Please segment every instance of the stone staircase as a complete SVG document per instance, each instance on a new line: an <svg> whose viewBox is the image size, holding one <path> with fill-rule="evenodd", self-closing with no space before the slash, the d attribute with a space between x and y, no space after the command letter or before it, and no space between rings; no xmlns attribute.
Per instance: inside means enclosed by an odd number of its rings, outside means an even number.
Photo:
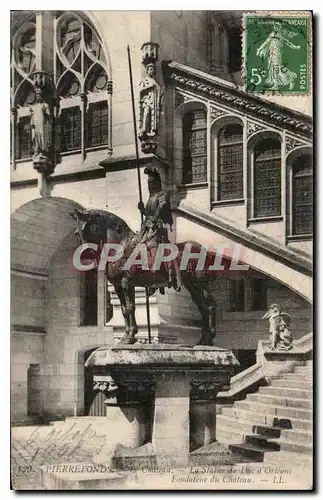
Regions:
<svg viewBox="0 0 323 500"><path fill-rule="evenodd" d="M251 460L257 462L272 460L284 455L287 460L289 454L299 461L307 462L311 459L312 451L312 361L306 361L304 366L296 366L293 372L284 374L273 380L270 385L259 388L257 392L247 395L245 399L235 402L231 407L223 407L221 412L217 417L217 424L216 435L219 442L228 446L231 451Z"/></svg>

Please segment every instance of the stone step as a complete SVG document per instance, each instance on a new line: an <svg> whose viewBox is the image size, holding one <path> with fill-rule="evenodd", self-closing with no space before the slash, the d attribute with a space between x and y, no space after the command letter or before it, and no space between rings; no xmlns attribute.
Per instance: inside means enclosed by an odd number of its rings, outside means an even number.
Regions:
<svg viewBox="0 0 323 500"><path fill-rule="evenodd" d="M271 457L272 463L276 463L274 452L278 457L281 451L295 452L299 454L307 455L312 456L312 447L298 444L294 443L290 443L280 440L274 443L269 444L268 442L266 443L261 439L252 439L252 442L244 442L236 444L231 444L223 442L223 444L227 444L230 450L234 453L241 454L242 456L255 461L264 462L266 453L271 453ZM276 452L272 449L276 446ZM255 438L255 436L251 436L251 438Z"/></svg>
<svg viewBox="0 0 323 500"><path fill-rule="evenodd" d="M313 386L311 381L304 381L303 379L299 380L287 379L289 380L276 379L278 380L272 380L270 387L274 387L287 388L305 390L312 391Z"/></svg>
<svg viewBox="0 0 323 500"><path fill-rule="evenodd" d="M289 380L297 382L297 381L302 382L311 382L312 380L312 376L300 373L285 373L287 374L283 374L279 380Z"/></svg>
<svg viewBox="0 0 323 500"><path fill-rule="evenodd" d="M247 444L255 445L255 446L264 448L268 451L280 451L280 445L276 442L278 441L274 440L268 439L260 435L247 435L245 438L244 442Z"/></svg>
<svg viewBox="0 0 323 500"><path fill-rule="evenodd" d="M229 444L229 450L235 453L239 454L248 459L253 460L256 462L262 462L264 458L265 453L269 451L268 448L261 446L254 445L249 443L240 443L236 444Z"/></svg>
<svg viewBox="0 0 323 500"><path fill-rule="evenodd" d="M286 387L276 386L270 385L272 386L260 387L257 394L272 395L279 397L284 397L302 399L312 399L313 393L312 395L312 390L300 389L301 388Z"/></svg>
<svg viewBox="0 0 323 500"><path fill-rule="evenodd" d="M312 428L308 429L296 430L292 428L287 429L279 425L267 425L256 423L251 423L247 421L228 416L220 415L217 417L216 428L216 435L218 439L218 432L234 432L244 436L251 433L254 434L258 434L270 438L282 438L290 442L300 442L305 443L312 439Z"/></svg>
<svg viewBox="0 0 323 500"><path fill-rule="evenodd" d="M234 419L237 421L241 420L246 421L253 424L266 425L270 426L274 424L285 428L300 429L312 429L312 421L309 419L278 417L275 414L276 407L272 405L271 413L266 413L248 410L241 408L229 407L231 408L223 408L222 412L223 413L217 416L217 422L220 417L226 418L226 417Z"/></svg>
<svg viewBox="0 0 323 500"><path fill-rule="evenodd" d="M258 416L264 414L272 415L278 418L286 418L303 419L308 420L312 419L312 411L310 408L288 407L284 405L279 405L264 401L267 399L263 396L262 402L254 400L254 401L249 400L237 401L234 406L238 409L242 409L254 412L257 412Z"/></svg>
<svg viewBox="0 0 323 500"><path fill-rule="evenodd" d="M246 435L248 435L248 432L239 431L239 429L233 429L229 427L226 427L222 426L217 428L216 433L216 439L219 443L228 445L238 443L244 442Z"/></svg>
<svg viewBox="0 0 323 500"><path fill-rule="evenodd" d="M282 439L283 441L307 444L312 441L312 429L303 430L287 429L281 427L276 425L271 426L267 426L257 425L253 431L253 433L271 439Z"/></svg>
<svg viewBox="0 0 323 500"><path fill-rule="evenodd" d="M292 408L298 408L311 409L311 400L302 398L278 396L271 395L267 395L262 393L251 394L247 395L247 400L264 404L268 404L280 406L284 406Z"/></svg>
<svg viewBox="0 0 323 500"><path fill-rule="evenodd" d="M277 438L267 438L258 434L253 435L246 435L244 442L249 443L253 445L260 446L272 451L281 451L279 450L292 451L297 452L303 454L312 454L312 441L310 438L307 442L307 444L285 440L283 437Z"/></svg>
<svg viewBox="0 0 323 500"><path fill-rule="evenodd" d="M313 367L310 365L306 365L304 366L299 366L295 367L294 373L299 373L312 374L313 370Z"/></svg>

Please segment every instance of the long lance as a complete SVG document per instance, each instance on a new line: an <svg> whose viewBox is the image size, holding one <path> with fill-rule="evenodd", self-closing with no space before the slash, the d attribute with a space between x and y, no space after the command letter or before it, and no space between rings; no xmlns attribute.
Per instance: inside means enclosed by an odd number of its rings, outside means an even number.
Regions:
<svg viewBox="0 0 323 500"><path fill-rule="evenodd" d="M137 134L137 127L135 106L134 91L133 84L132 69L130 49L129 45L127 45L129 72L130 83L132 106L133 120L134 134L136 155L137 175L138 180L139 198L141 205L143 201L142 194L142 190L139 159L139 154ZM149 345L151 342L151 334L150 315L150 311L149 296L148 287L145 287L146 297L146 307L147 319L148 335L148 339ZM141 210L141 225L144 221L144 216Z"/></svg>

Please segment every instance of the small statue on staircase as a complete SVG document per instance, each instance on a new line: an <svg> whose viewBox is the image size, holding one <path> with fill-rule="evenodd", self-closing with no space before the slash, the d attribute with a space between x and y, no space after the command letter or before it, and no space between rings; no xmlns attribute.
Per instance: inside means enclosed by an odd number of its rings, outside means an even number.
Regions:
<svg viewBox="0 0 323 500"><path fill-rule="evenodd" d="M262 319L269 319L270 346L270 350L285 351L289 351L292 347L292 333L289 327L291 323L292 319L290 315L284 312L282 312L280 306L276 304L272 304Z"/></svg>

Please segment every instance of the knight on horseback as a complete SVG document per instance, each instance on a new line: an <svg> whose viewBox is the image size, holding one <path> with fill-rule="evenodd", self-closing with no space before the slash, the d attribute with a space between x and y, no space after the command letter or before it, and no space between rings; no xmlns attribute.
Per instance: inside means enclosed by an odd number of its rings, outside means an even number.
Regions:
<svg viewBox="0 0 323 500"><path fill-rule="evenodd" d="M173 223L173 219L171 210L169 193L162 189L161 177L155 167L149 166L145 168L144 172L148 177L148 182L149 198L145 206L143 202L138 202L138 208L145 217L139 236L140 243L145 244L152 257L154 258L159 243L170 243L168 236L168 226L171 230ZM181 287L181 279L179 265L175 258L172 262L168 262L169 287L173 286L176 291L180 291Z"/></svg>

